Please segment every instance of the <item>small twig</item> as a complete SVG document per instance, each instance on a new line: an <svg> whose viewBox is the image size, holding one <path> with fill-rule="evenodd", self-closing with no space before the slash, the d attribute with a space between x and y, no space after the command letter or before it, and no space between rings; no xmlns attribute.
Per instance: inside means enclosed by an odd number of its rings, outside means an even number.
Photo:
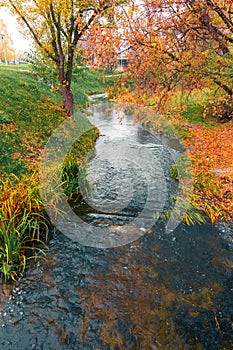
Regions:
<svg viewBox="0 0 233 350"><path fill-rule="evenodd" d="M217 317L215 314L214 318L216 326L219 332L222 334L219 322L218 321Z"/></svg>

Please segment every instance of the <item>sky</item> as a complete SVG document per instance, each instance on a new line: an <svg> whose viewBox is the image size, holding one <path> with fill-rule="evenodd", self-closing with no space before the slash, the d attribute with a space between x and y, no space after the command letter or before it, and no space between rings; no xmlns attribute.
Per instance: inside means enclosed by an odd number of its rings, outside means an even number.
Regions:
<svg viewBox="0 0 233 350"><path fill-rule="evenodd" d="M8 11L4 9L0 9L0 19L2 19L7 26L8 30L8 32L10 35L13 41L13 45L16 50L25 52L26 51L30 51L30 44L29 40L26 40L19 31L19 26L16 20Z"/></svg>

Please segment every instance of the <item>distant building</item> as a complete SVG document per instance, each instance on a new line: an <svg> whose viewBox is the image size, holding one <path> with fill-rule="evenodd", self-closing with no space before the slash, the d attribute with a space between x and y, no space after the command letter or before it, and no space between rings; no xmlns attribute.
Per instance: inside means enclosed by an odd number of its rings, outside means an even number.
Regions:
<svg viewBox="0 0 233 350"><path fill-rule="evenodd" d="M91 53L88 59L88 64L92 66L97 66L110 69L114 69L123 71L123 70L127 69L129 60L126 56L125 54L119 53L120 54L115 53L116 59L115 57L115 61L109 62L109 65L105 58L102 63L101 57L97 57L99 56L94 54L96 53ZM80 49L84 51L88 50L88 46L89 44L87 40L84 40L80 41L78 46L79 48ZM118 55L118 59L117 57Z"/></svg>
<svg viewBox="0 0 233 350"><path fill-rule="evenodd" d="M128 68L128 61L130 61L126 58L127 57L123 58L122 57L118 59L118 63L117 70L124 70Z"/></svg>

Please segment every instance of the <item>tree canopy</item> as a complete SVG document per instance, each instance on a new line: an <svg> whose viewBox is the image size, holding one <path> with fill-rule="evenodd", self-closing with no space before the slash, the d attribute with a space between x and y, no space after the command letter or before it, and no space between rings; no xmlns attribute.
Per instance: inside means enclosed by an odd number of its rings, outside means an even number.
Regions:
<svg viewBox="0 0 233 350"><path fill-rule="evenodd" d="M232 106L233 84L233 6L231 0L148 0L132 1L110 0L106 1L100 0L69 0L65 1L57 0L7 0L3 2L9 6L33 38L38 49L56 65L65 108L69 116L73 117L73 98L70 85L71 85L74 58L78 43L83 40L87 43L84 48L90 53L94 52L95 56L102 65L109 66L122 54L129 62L128 67L130 77L134 79L136 89L139 95L143 93L149 95L154 94L161 95L158 103L159 107L177 87L182 90L200 88L204 86L215 86L222 91L222 95L227 106ZM232 114L233 107L230 107L228 114Z"/></svg>
<svg viewBox="0 0 233 350"><path fill-rule="evenodd" d="M104 0L65 0L4 0L4 5L9 7L16 16L18 20L24 27L26 33L30 33L38 49L56 65L58 72L58 77L62 92L64 106L69 117L73 117L73 97L71 87L72 74L74 58L78 43L90 29L100 18L107 15L118 3L114 0L102 1Z"/></svg>
<svg viewBox="0 0 233 350"><path fill-rule="evenodd" d="M233 85L233 5L231 0L142 0L138 2L134 2L122 11L121 20L122 35L124 42L124 47L128 47L129 70L136 81L136 85L139 95L143 91L149 95L156 93L161 97L160 101L167 98L170 92L177 88L188 89L200 88L208 84L219 88L230 104L232 103Z"/></svg>
<svg viewBox="0 0 233 350"><path fill-rule="evenodd" d="M1 18L0 20L0 43L1 61L5 61L6 62L12 60L14 57L15 51L13 47L13 42L9 33L8 30L7 26Z"/></svg>

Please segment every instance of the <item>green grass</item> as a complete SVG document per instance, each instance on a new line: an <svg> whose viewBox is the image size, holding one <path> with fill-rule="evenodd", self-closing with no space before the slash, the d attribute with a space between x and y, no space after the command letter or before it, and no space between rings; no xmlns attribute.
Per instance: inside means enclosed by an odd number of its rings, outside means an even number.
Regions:
<svg viewBox="0 0 233 350"><path fill-rule="evenodd" d="M216 125L214 121L210 116L205 118L205 109L209 104L209 100L217 96L215 91L214 91L209 88L204 88L202 89L197 89L190 92L185 92L177 91L174 95L170 102L170 108L177 109L180 113L183 118L188 122L192 124L203 124L207 127L215 127Z"/></svg>
<svg viewBox="0 0 233 350"><path fill-rule="evenodd" d="M22 65L20 67L0 65L0 97L1 101L0 110L0 160L1 164L0 179L0 274L4 280L14 279L23 274L27 261L38 254L44 256L45 247L43 242L47 241L50 224L39 195L39 184L38 173L42 151L51 134L66 117L61 107L61 98L58 92L52 90L44 83L35 78L29 69ZM80 162L94 145L98 132L97 128L92 128L77 141L67 157L64 166L64 187L68 197L72 198L74 190L77 186L77 175ZM75 103L84 108L86 103L80 102L80 96L84 96L88 93L98 93L104 91L104 84L99 78L96 71L93 76L88 70L88 79L80 78L73 87ZM76 117L81 130L89 123L84 113L77 113Z"/></svg>
<svg viewBox="0 0 233 350"><path fill-rule="evenodd" d="M174 91L164 105L162 114L169 119L171 118L173 122L177 119L178 125L182 118L183 121L191 124L204 124L206 127L211 128L216 127L216 118L210 114L206 113L206 109L210 106L210 101L217 100L220 95L220 92L210 88L204 88L202 89L196 89L192 91L187 91L183 92L180 90ZM159 99L158 96L153 96L146 102L150 105L156 105ZM177 130L183 132L184 139L185 138L189 137L188 130L183 130L181 126L177 125Z"/></svg>
<svg viewBox="0 0 233 350"><path fill-rule="evenodd" d="M202 90L200 89L193 90L192 92L183 92L179 90L174 93L166 104L163 114L167 119L171 120L174 128L176 129L182 140L190 139L193 137L192 132L189 127L185 126L185 124L200 124L205 125L206 128L215 128L217 119L210 114L205 112L209 109L211 99L212 100L218 98L218 93L208 88L203 88ZM153 105L157 103L158 98L152 97L148 102Z"/></svg>
<svg viewBox="0 0 233 350"><path fill-rule="evenodd" d="M9 70L17 70L15 71L24 70L31 70L31 68L32 68L30 64L10 64L0 63L0 68L3 68Z"/></svg>
<svg viewBox="0 0 233 350"><path fill-rule="evenodd" d="M107 87L113 83L114 78L105 78L105 70L96 70L92 72L89 68L84 68L73 74L73 80L72 89L74 97L74 100L77 105L82 108L88 106L89 100L88 95L104 93Z"/></svg>
<svg viewBox="0 0 233 350"><path fill-rule="evenodd" d="M1 102L0 111L1 138L0 153L1 170L0 175L5 172L8 173L13 173L19 176L27 171L27 165L25 161L29 148L32 159L38 149L42 148L51 133L65 118L65 114L59 107L61 104L61 99L58 92L51 91L47 85L37 81L29 72L23 72L9 69L4 67L0 67L0 78L1 82L0 89L0 98ZM73 88L74 96L74 101L82 108L86 107L88 103L87 94L98 93L104 92L104 85L101 74L96 71L93 75L89 70L75 83Z"/></svg>
<svg viewBox="0 0 233 350"><path fill-rule="evenodd" d="M102 81L104 81L104 71L96 70L92 72L89 68L83 68L85 69L81 69L77 74L77 72L73 74L73 79L74 83L72 87L74 95L75 97L76 92L80 90L88 95L93 94L100 93L104 92L106 88L106 84Z"/></svg>
<svg viewBox="0 0 233 350"><path fill-rule="evenodd" d="M1 138L0 149L1 175L4 173L13 173L19 176L27 171L27 164L26 159L30 156L35 159L37 149L42 147L51 133L65 117L64 112L57 107L61 102L59 96L51 92L48 87L38 82L32 77L30 73L7 69L0 67L0 98L1 102L0 111L0 115L1 129L0 134Z"/></svg>

